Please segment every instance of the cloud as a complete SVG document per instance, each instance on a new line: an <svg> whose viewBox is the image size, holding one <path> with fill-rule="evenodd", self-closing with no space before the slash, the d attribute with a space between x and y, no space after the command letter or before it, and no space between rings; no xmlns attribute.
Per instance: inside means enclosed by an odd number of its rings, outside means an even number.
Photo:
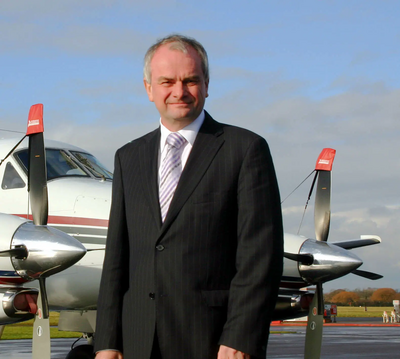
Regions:
<svg viewBox="0 0 400 359"><path fill-rule="evenodd" d="M92 56L99 55L103 57L113 57L138 55L142 56L145 52L148 44L154 42L154 37L136 30L124 27L116 28L110 24L96 25L98 24L80 25L76 24L69 26L54 27L53 31L49 32L48 27L44 24L28 23L25 24L1 22L0 25L0 42L5 49L14 54L22 53L37 57L59 56L58 51L63 54L85 56Z"/></svg>

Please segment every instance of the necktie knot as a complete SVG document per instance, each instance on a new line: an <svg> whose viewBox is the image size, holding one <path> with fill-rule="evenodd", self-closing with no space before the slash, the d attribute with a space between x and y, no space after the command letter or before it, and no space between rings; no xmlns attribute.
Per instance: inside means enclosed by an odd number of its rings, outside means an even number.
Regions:
<svg viewBox="0 0 400 359"><path fill-rule="evenodd" d="M186 140L182 135L177 132L175 132L169 134L166 140L167 144L178 149L186 142Z"/></svg>

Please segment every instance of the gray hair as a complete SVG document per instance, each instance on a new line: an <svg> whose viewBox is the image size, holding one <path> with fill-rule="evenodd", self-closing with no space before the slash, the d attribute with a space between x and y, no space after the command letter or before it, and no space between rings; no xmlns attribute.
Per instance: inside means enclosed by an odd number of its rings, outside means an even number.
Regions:
<svg viewBox="0 0 400 359"><path fill-rule="evenodd" d="M153 57L158 48L162 46L162 45L171 44L169 48L172 50L177 50L187 54L188 51L188 47L192 47L196 51L200 58L201 62L202 71L206 82L210 81L209 80L209 66L207 53L203 46L199 42L193 38L188 37L178 34L173 34L158 40L155 44L150 47L146 53L144 59L144 68L143 70L144 78L148 84L151 82L151 67L150 65Z"/></svg>

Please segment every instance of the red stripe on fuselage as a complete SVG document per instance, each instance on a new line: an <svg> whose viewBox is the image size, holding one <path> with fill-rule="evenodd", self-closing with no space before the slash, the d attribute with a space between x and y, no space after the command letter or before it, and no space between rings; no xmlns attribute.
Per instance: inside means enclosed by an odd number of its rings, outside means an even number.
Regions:
<svg viewBox="0 0 400 359"><path fill-rule="evenodd" d="M108 227L108 220L99 219L93 218L71 217L63 216L54 216L50 215L49 217L48 215L48 224L52 224L73 225L89 226L102 227ZM31 220L33 219L32 215L14 214L13 215Z"/></svg>
<svg viewBox="0 0 400 359"><path fill-rule="evenodd" d="M15 284L22 284L27 282L28 281L20 277L11 277L13 278L7 277L0 277L0 284L4 285Z"/></svg>

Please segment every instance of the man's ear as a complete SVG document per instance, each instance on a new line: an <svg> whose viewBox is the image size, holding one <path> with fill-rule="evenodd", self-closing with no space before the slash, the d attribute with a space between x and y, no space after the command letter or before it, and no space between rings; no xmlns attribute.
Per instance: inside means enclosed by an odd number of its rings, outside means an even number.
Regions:
<svg viewBox="0 0 400 359"><path fill-rule="evenodd" d="M208 79L205 83L206 91L205 97L207 98L209 96L208 91L209 81Z"/></svg>
<svg viewBox="0 0 400 359"><path fill-rule="evenodd" d="M152 92L152 88L151 84L146 81L146 79L143 80L144 84L148 97L151 102L154 102Z"/></svg>

